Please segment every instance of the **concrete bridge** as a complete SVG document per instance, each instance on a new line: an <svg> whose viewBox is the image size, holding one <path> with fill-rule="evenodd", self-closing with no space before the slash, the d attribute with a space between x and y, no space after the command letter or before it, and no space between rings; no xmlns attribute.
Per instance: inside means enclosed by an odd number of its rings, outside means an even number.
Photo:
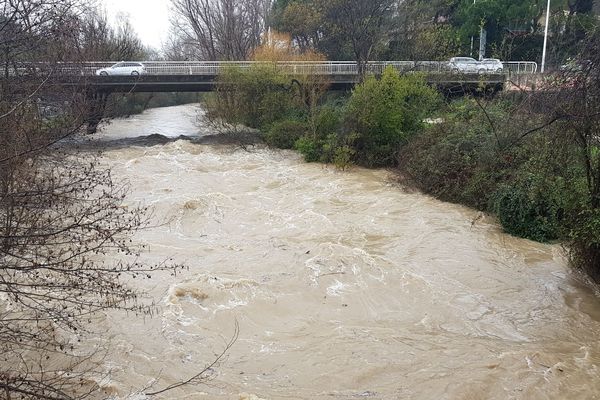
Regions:
<svg viewBox="0 0 600 400"><path fill-rule="evenodd" d="M219 79L222 73L232 68L244 70L258 64L278 69L290 76L290 88L294 79L301 81L302 76L322 76L328 85L328 90L350 90L360 81L356 62L339 61L323 62L285 62L269 63L247 62L164 62L150 61L142 63L145 70L124 75L98 75L99 70L115 64L117 62L98 62L50 64L34 63L17 68L15 76L37 73L49 76L48 85L79 88L87 94L89 107L88 118L88 132L93 133L103 116L108 97L111 93L168 92L210 92L220 85ZM366 74L378 76L388 67L392 67L401 74L423 73L429 83L445 93L462 93L483 89L489 92L495 92L503 89L506 82L517 77L532 75L537 72L537 64L533 62L506 62L502 72L495 71L488 73L482 65L479 71L476 66L462 73L447 62L423 61L379 61L366 64Z"/></svg>
<svg viewBox="0 0 600 400"><path fill-rule="evenodd" d="M246 62L163 62L151 61L143 63L146 72L138 75L114 75L100 76L96 75L98 70L109 67L116 62L94 62L74 64L60 64L45 67L43 63L35 63L35 68L41 69L48 68L54 77L52 82L65 86L84 86L89 90L108 93L119 92L206 92L214 90L219 83L219 76L228 69L235 68L243 70L259 64L276 68L292 77L311 76L324 76L329 83L330 90L348 90L358 83L358 68L356 63L344 61L318 62L288 62L268 63ZM470 70L463 73L452 69L448 62L422 61L382 61L367 63L366 74L379 75L389 66L404 74L417 72L424 73L428 82L444 90L463 90L474 87L484 87L494 90L501 90L507 79L516 75L528 75L537 73L537 64L533 62L504 62L504 69L501 73L493 72L488 73L482 66L481 70Z"/></svg>

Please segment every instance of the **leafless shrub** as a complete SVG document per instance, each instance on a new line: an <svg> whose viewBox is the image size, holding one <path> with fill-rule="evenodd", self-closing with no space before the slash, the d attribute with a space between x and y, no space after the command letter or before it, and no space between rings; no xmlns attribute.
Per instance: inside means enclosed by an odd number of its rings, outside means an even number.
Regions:
<svg viewBox="0 0 600 400"><path fill-rule="evenodd" d="M375 47L385 37L386 20L392 16L398 3L391 0L319 0L318 3L327 17L329 28L338 35L345 36L351 44L354 60L357 64L359 77L361 81L365 78L367 64Z"/></svg>
<svg viewBox="0 0 600 400"><path fill-rule="evenodd" d="M199 372L186 380L174 383L162 389L153 391L149 389L144 393L148 396L153 396L162 394L189 385L196 385L203 384L210 380L214 377L214 371L225 359L228 353L239 338L239 324L236 319L234 328L234 332L231 337L226 341L222 351L214 355L213 361L208 364Z"/></svg>
<svg viewBox="0 0 600 400"><path fill-rule="evenodd" d="M148 224L147 210L142 207L124 204L127 186L113 182L110 170L102 167L98 159L88 155L71 153L60 144L61 140L78 134L85 122L88 105L82 88L61 88L51 80L61 61L78 61L80 55L95 54L95 50L85 48L92 42L80 40L82 20L89 10L77 0L0 0L0 61L3 71L0 89L0 397L8 399L63 399L84 398L97 389L93 373L102 356L95 349L81 350L77 342L88 333L88 325L98 311L116 309L145 314L152 313L153 307L130 284L131 279L148 277L157 270L177 271L177 266L146 266L137 261L140 249L132 245L131 235ZM44 59L44 64L33 63Z"/></svg>
<svg viewBox="0 0 600 400"><path fill-rule="evenodd" d="M195 50L195 58L212 61L223 60L245 60L260 43L265 27L270 4L270 0L172 0L172 4L175 15L173 22L174 30L184 44L192 46Z"/></svg>

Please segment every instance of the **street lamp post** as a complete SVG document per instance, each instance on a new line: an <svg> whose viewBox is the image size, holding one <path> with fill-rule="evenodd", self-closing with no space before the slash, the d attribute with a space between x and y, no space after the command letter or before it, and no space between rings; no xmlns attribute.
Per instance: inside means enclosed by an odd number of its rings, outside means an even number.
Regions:
<svg viewBox="0 0 600 400"><path fill-rule="evenodd" d="M545 26L545 31L543 47L542 61L541 68L541 73L544 73L545 69L546 53L547 49L548 29L549 25L550 7L551 0L548 0L547 3L546 19Z"/></svg>

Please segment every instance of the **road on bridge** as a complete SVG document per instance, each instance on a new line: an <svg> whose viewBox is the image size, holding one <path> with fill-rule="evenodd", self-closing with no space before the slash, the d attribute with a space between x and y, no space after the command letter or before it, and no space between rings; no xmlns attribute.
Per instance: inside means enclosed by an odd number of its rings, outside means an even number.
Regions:
<svg viewBox="0 0 600 400"><path fill-rule="evenodd" d="M330 90L349 90L358 83L358 69L356 63L345 61L313 62L288 62L268 63L246 62L165 62L149 61L144 63L145 74L132 76L113 75L105 76L96 76L96 71L112 66L115 62L94 62L47 65L43 63L37 63L33 66L42 70L50 68L56 84L65 85L84 85L89 89L107 92L203 92L212 91L219 83L219 75L228 68L246 69L258 64L272 65L291 76L321 75L329 77ZM427 61L380 61L367 63L367 74L379 75L388 67L392 67L400 73L424 73L428 82L437 86L444 90L464 90L482 85L493 90L501 90L506 80L515 75L529 75L537 73L537 64L533 62L508 62L504 64L504 72L489 74L462 74L451 71L447 62Z"/></svg>

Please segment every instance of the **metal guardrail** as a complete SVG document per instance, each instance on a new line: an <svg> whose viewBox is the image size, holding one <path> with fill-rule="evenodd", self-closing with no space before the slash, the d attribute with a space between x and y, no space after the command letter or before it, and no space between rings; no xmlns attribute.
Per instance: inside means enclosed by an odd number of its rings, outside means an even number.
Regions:
<svg viewBox="0 0 600 400"><path fill-rule="evenodd" d="M503 62L505 72L516 75L523 75L536 74L538 71L538 64L535 62L521 62Z"/></svg>
<svg viewBox="0 0 600 400"><path fill-rule="evenodd" d="M358 67L356 63L351 61L279 62L275 63L246 61L235 62L188 61L182 62L154 61L143 62L147 75L217 75L227 68L234 68L247 69L254 65L274 66L287 73L297 75L358 75ZM88 76L95 75L98 69L110 67L118 62L86 62L84 63L61 63L57 64L37 63L31 63L17 69L17 75L21 73L25 74L33 71L50 72L57 75L69 75ZM377 61L366 64L366 71L370 74L380 74L389 66L403 73L416 71L430 73L449 73L451 70L448 62L432 61ZM504 62L504 73L511 75L524 75L537 73L538 65L534 62Z"/></svg>

